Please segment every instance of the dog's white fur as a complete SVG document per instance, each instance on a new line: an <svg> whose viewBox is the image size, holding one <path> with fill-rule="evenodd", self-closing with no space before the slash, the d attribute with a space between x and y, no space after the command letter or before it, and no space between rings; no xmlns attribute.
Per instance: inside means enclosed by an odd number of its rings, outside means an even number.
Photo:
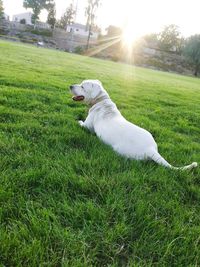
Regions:
<svg viewBox="0 0 200 267"><path fill-rule="evenodd" d="M71 92L76 96L83 96L85 102L91 106L89 113L85 121L79 121L80 125L88 129L92 132L95 132L98 137L105 143L111 146L118 153L128 158L139 160L151 159L161 165L174 169L179 169L183 170L190 169L197 167L196 161L189 165L180 168L174 167L167 162L158 152L157 144L152 136L149 132L144 129L139 127L128 121L122 116L120 112L110 98L108 94L103 87L100 81L96 80L84 80L81 84L77 84L70 86Z"/></svg>

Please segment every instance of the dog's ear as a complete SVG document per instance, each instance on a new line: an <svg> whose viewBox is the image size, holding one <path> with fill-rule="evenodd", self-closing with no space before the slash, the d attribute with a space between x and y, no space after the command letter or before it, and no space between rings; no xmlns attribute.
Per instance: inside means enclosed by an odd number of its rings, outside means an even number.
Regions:
<svg viewBox="0 0 200 267"><path fill-rule="evenodd" d="M92 84L92 87L91 98L94 99L99 95L101 91L101 87L100 84Z"/></svg>
<svg viewBox="0 0 200 267"><path fill-rule="evenodd" d="M94 81L100 85L102 85L101 81L97 80Z"/></svg>

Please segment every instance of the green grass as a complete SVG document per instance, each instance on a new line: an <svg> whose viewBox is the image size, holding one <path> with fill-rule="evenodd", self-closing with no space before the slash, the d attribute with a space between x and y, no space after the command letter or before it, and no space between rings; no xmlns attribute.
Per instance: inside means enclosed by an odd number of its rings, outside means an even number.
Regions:
<svg viewBox="0 0 200 267"><path fill-rule="evenodd" d="M86 118L87 109L83 104L73 102L68 88L70 84L77 83L84 79L100 79L124 116L129 120L150 131L154 136L159 146L159 151L172 165L179 166L195 161L200 162L200 80L193 78L139 68L135 68L131 66L44 49L39 49L29 45L0 41L0 48L0 175L0 266L36 266L76 266L80 267L99 266L179 266L200 266L200 168L187 172L173 171L159 166L152 162L140 162L127 160L114 153L111 148L105 145L94 135L79 127L77 120Z"/></svg>

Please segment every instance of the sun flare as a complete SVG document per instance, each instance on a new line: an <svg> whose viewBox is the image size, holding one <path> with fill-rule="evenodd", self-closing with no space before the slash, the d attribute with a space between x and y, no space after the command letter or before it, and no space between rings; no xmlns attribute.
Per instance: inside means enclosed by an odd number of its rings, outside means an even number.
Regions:
<svg viewBox="0 0 200 267"><path fill-rule="evenodd" d="M122 39L125 46L126 46L130 48L134 43L138 39L142 36L142 29L138 27L134 27L134 23L131 23L131 22L127 24L123 29Z"/></svg>
<svg viewBox="0 0 200 267"><path fill-rule="evenodd" d="M128 47L132 46L136 38L136 37L132 28L130 27L125 27L123 30L122 38L123 40L124 45L128 46Z"/></svg>

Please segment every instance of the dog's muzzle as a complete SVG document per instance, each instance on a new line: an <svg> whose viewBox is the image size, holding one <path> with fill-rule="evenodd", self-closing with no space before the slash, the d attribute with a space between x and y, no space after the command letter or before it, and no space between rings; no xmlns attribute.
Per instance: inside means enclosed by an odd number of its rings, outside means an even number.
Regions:
<svg viewBox="0 0 200 267"><path fill-rule="evenodd" d="M85 97L82 95L75 95L71 98L75 101L80 101L84 100ZM74 86L72 85L69 87L71 91L74 89Z"/></svg>

